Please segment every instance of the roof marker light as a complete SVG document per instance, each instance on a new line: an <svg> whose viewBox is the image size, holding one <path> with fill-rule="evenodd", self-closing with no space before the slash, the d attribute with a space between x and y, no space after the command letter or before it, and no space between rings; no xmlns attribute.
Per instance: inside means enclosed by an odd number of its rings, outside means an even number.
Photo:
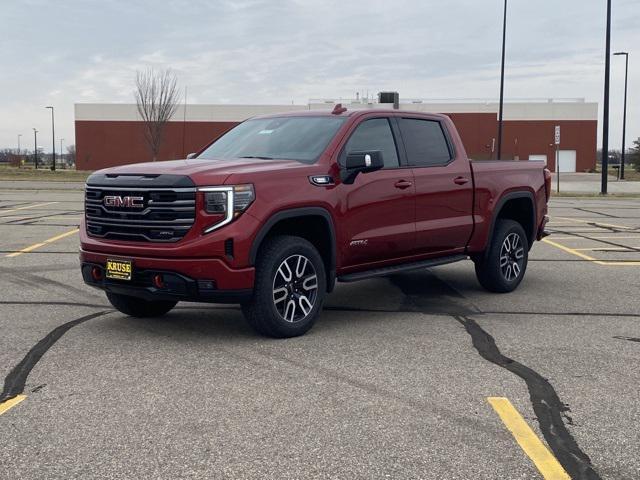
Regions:
<svg viewBox="0 0 640 480"><path fill-rule="evenodd" d="M342 106L342 104L341 103L337 103L334 108L332 112L332 114L339 115L337 114L341 114L347 111L347 108Z"/></svg>

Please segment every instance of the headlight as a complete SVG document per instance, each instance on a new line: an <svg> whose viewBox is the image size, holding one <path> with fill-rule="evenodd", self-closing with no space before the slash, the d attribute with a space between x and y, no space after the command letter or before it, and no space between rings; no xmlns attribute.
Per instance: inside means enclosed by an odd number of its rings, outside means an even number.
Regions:
<svg viewBox="0 0 640 480"><path fill-rule="evenodd" d="M254 201L255 197L254 188L252 184L245 184L243 185L238 185L234 186L233 195L234 213L238 214L242 212L248 208L250 204Z"/></svg>
<svg viewBox="0 0 640 480"><path fill-rule="evenodd" d="M205 211L210 214L225 215L225 219L207 228L204 233L208 233L221 227L229 223L236 217L249 207L255 198L255 192L252 184L244 184L242 185L212 187L201 187L197 189L204 193L204 203Z"/></svg>

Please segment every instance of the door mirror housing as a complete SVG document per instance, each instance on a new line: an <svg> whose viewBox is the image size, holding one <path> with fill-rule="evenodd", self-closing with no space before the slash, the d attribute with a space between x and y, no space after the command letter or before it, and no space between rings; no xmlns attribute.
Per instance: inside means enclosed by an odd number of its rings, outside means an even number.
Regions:
<svg viewBox="0 0 640 480"><path fill-rule="evenodd" d="M347 153L344 163L341 167L341 180L346 184L352 184L359 173L367 173L379 170L384 167L382 152L377 150L375 151L356 151Z"/></svg>
<svg viewBox="0 0 640 480"><path fill-rule="evenodd" d="M187 154L186 158L188 159L192 159L196 157L197 155L197 153L193 152L188 154Z"/></svg>

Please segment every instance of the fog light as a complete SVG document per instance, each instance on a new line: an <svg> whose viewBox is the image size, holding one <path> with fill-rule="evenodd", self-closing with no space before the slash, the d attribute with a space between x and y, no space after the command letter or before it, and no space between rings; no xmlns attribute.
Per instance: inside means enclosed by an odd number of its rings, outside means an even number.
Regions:
<svg viewBox="0 0 640 480"><path fill-rule="evenodd" d="M159 289L161 289L165 288L165 283L163 277L163 275L159 274L155 274L152 278L152 282L155 287Z"/></svg>
<svg viewBox="0 0 640 480"><path fill-rule="evenodd" d="M103 272L101 268L97 266L93 266L91 269L91 275L93 280L96 281L101 281L103 277Z"/></svg>

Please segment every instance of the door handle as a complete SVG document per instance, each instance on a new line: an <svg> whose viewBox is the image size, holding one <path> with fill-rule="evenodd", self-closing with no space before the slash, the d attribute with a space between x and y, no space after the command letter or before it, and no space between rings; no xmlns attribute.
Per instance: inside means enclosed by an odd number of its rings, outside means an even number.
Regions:
<svg viewBox="0 0 640 480"><path fill-rule="evenodd" d="M459 176L454 179L454 183L455 183L458 185L463 185L469 182L469 179L465 177Z"/></svg>
<svg viewBox="0 0 640 480"><path fill-rule="evenodd" d="M413 185L412 182L405 180L399 180L393 185L397 188L401 189L405 189L410 187Z"/></svg>

